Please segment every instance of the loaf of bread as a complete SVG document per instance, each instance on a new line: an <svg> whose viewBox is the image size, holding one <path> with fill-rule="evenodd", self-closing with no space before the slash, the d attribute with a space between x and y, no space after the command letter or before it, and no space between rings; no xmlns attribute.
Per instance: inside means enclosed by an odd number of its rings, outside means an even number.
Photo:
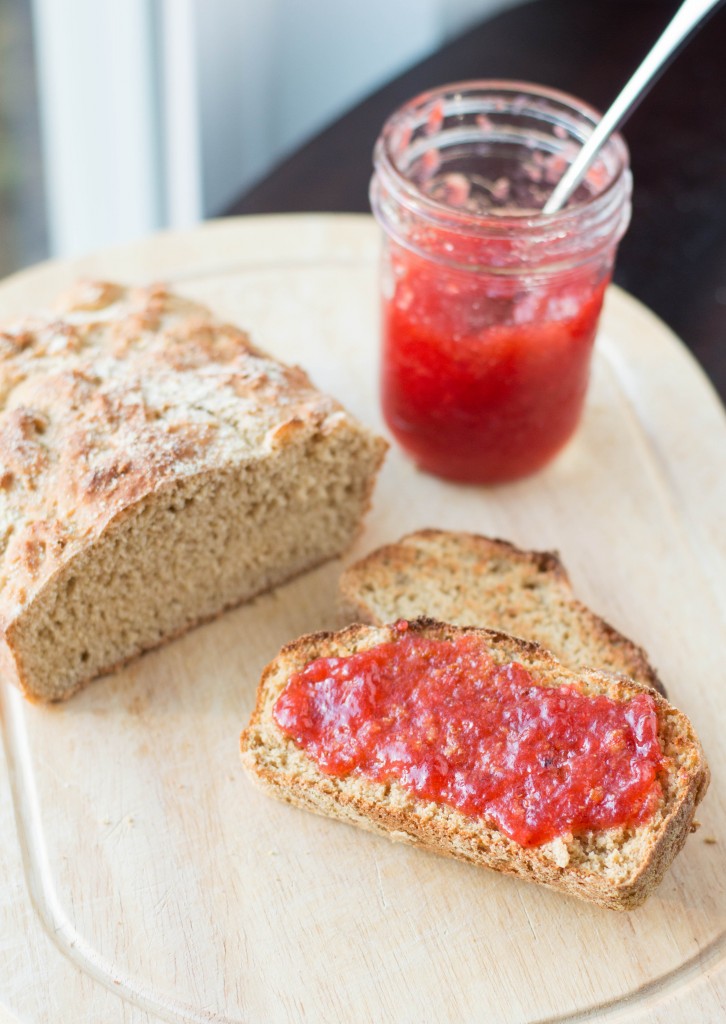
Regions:
<svg viewBox="0 0 726 1024"><path fill-rule="evenodd" d="M644 651L575 599L565 568L554 553L522 550L507 542L465 533L428 529L406 535L399 541L376 550L344 571L340 583L340 602L343 619L378 625L398 619L424 616L459 625L486 627L538 642L554 654L557 659L572 669L589 666L627 675L637 681L665 692Z"/></svg>
<svg viewBox="0 0 726 1024"><path fill-rule="evenodd" d="M0 672L34 701L64 699L91 679L232 606L345 551L359 528L386 445L352 418L335 400L317 391L300 368L281 364L254 347L243 330L216 320L206 308L157 287L127 289L111 283L84 282L64 299L62 313L29 318L0 329Z"/></svg>
<svg viewBox="0 0 726 1024"><path fill-rule="evenodd" d="M656 692L626 678L587 669L573 674L541 647L494 631L456 627L419 619L402 632L401 624L379 627L353 625L338 633L307 635L286 646L265 670L259 686L256 707L241 740L243 762L254 780L279 799L427 849L525 878L613 909L630 909L642 903L660 881L692 829L694 809L707 789L709 774L700 746L687 718ZM450 641L469 635L497 665L520 664L541 687L573 686L586 696L602 695L625 704L640 694L648 694L654 701L658 740L665 758L656 775L662 792L645 822L560 836L539 845L519 845L484 815L470 816L444 802L421 798L396 777L375 781L357 768L346 774L330 774L318 767L318 762L279 725L273 711L292 676L318 658L339 658L413 636ZM325 691L321 714L330 716L330 691ZM354 697L348 698L346 716L355 707ZM448 747L441 753L455 758Z"/></svg>

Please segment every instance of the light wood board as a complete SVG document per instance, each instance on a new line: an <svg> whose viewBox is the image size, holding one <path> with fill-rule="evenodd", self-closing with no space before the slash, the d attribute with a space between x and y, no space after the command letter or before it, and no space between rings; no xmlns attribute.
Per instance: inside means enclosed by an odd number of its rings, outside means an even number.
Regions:
<svg viewBox="0 0 726 1024"><path fill-rule="evenodd" d="M351 558L422 525L459 528L507 538L525 547L559 549L579 596L647 649L674 701L692 717L713 768L713 785L698 815L702 824L651 901L629 916L608 912L512 879L407 848L272 801L251 785L238 762L238 735L251 710L259 671L284 642L306 631L334 625L338 564L330 564L212 623L87 689L63 707L32 707L0 685L4 745L0 763L0 1017L28 1024L335 1021L488 1022L494 1024L553 1021L716 1022L726 1018L726 747L722 741L726 720L726 421L709 383L676 338L637 302L613 288L608 298L584 420L576 437L551 467L531 480L495 489L457 487L420 474L394 448L389 454L366 526ZM365 421L382 431L376 391L378 231L368 218L309 216L225 221L181 235L164 235L73 262L43 265L0 285L0 317L42 305L81 273L139 282L163 278L252 331L255 341L288 361L298 362Z"/></svg>

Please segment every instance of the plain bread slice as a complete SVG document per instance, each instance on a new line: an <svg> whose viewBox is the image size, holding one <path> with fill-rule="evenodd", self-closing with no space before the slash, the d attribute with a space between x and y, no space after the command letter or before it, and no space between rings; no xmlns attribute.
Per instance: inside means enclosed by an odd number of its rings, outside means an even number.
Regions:
<svg viewBox="0 0 726 1024"><path fill-rule="evenodd" d="M377 624L425 616L459 625L486 627L535 641L551 651L562 663L574 669L589 666L626 675L665 694L665 690L643 649L627 638L574 597L568 575L557 554L548 551L525 551L506 541L468 533L426 529L404 536L399 542L380 547L348 568L342 575L339 587L341 613L344 621Z"/></svg>

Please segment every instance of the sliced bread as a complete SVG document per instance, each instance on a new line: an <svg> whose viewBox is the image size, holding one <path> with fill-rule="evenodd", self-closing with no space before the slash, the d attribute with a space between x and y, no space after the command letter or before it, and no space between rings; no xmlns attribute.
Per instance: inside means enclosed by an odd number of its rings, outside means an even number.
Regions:
<svg viewBox="0 0 726 1024"><path fill-rule="evenodd" d="M339 589L342 614L346 622L381 624L403 618L426 616L454 624L492 628L535 641L551 651L563 664L573 668L590 666L625 675L666 693L645 652L575 598L564 566L555 553L521 550L510 543L473 534L429 529L409 534L396 543L381 547L348 568L342 575Z"/></svg>
<svg viewBox="0 0 726 1024"><path fill-rule="evenodd" d="M657 693L630 680L587 669L573 674L540 646L490 630L460 628L426 620L409 623L405 635L397 625L378 627L354 625L339 632L307 635L284 647L262 675L253 716L241 739L243 763L255 781L282 800L436 852L528 879L613 909L629 909L642 903L658 884L692 828L694 809L707 788L710 773L689 720ZM540 846L521 846L482 816L472 817L440 801L421 799L395 778L375 782L356 771L342 775L326 774L306 751L281 729L273 714L275 705L293 675L318 658L340 658L387 643L399 643L403 635L455 641L465 635L473 637L499 666L517 662L531 673L539 687L576 686L585 696L604 695L617 702L627 702L642 692L651 695L655 705L658 738L666 761L657 774L663 793L651 817L642 824L560 836Z"/></svg>
<svg viewBox="0 0 726 1024"><path fill-rule="evenodd" d="M91 679L228 608L341 553L351 544L367 506L386 444L349 415L336 400L317 391L301 368L284 365L261 352L239 328L219 321L206 308L157 286L131 289L106 282L85 282L64 299L62 312L35 316L0 329L0 674L36 701L64 699Z"/></svg>

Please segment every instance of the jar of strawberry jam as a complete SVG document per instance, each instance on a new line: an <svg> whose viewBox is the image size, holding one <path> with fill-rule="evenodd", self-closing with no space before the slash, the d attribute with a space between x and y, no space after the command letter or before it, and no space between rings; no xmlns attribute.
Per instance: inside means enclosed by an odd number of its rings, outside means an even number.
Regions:
<svg viewBox="0 0 726 1024"><path fill-rule="evenodd" d="M530 474L546 464L570 438L579 420L587 387L591 355L604 293L611 276L617 245L629 222L631 183L627 149L620 135L612 136L565 210L549 216L541 212L547 198L599 118L597 112L566 94L522 83L483 81L451 85L423 94L399 108L385 124L375 149L370 203L384 231L382 282L383 341L382 358L382 401L385 420L396 439L423 470L458 481L497 483Z"/></svg>

